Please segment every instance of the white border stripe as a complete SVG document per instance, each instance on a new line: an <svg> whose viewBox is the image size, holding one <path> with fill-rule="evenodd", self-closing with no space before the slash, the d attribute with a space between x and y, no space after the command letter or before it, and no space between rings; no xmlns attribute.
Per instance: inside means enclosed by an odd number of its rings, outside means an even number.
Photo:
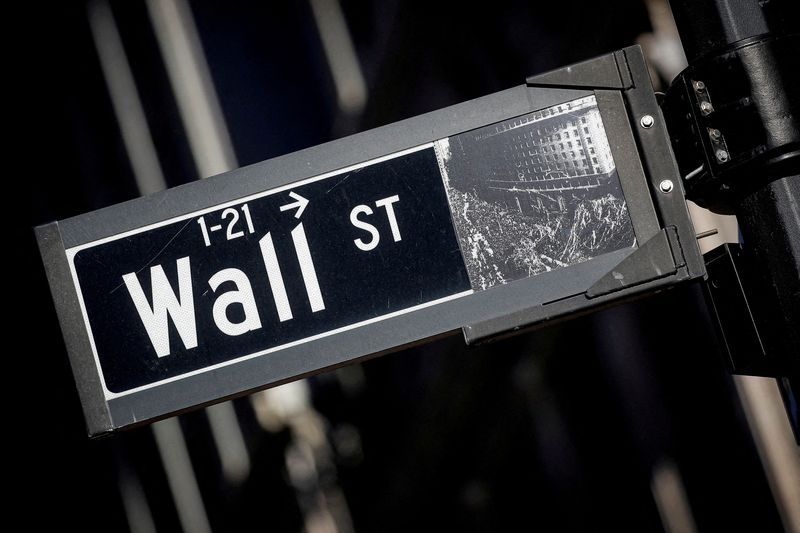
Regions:
<svg viewBox="0 0 800 533"><path fill-rule="evenodd" d="M236 199L231 201L181 215L169 219L117 234L72 247L66 250L67 256L71 262L75 254L81 250L123 238L177 222L209 213L257 199L275 194L356 170L428 148L433 147L434 142L428 143L366 161L361 163L339 169L264 191Z"/></svg>
<svg viewBox="0 0 800 533"><path fill-rule="evenodd" d="M234 359L192 371L156 382L119 393L107 391L107 399L111 399L142 391L157 386L173 382L185 378L221 368L236 363L296 346L378 322L399 316L435 305L473 294L474 290L470 290L445 297L429 302L345 326L291 342Z"/></svg>

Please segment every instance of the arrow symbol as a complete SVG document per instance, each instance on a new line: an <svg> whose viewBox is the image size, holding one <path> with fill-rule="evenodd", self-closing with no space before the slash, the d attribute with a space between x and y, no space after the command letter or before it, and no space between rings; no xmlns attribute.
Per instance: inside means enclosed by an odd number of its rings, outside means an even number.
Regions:
<svg viewBox="0 0 800 533"><path fill-rule="evenodd" d="M309 200L298 194L293 191L290 191L289 196L296 201L279 207L281 212L296 208L298 209L294 216L299 219L309 202Z"/></svg>

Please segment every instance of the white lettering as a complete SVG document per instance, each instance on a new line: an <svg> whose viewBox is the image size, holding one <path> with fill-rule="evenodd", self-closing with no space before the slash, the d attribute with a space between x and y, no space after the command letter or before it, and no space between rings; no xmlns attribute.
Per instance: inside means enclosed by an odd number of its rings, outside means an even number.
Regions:
<svg viewBox="0 0 800 533"><path fill-rule="evenodd" d="M285 288L284 282L272 238L269 231L259 242L263 260L266 268L271 289L278 313L279 319L282 322L292 319L293 317L287 294Z"/></svg>
<svg viewBox="0 0 800 533"><path fill-rule="evenodd" d="M310 251L305 231L301 222L293 229L291 233L299 263L301 268L301 272L306 290L311 306L312 312L317 312L325 309L325 305L322 296L312 257Z"/></svg>
<svg viewBox="0 0 800 533"><path fill-rule="evenodd" d="M147 300L136 273L123 274L123 279L158 357L170 355L168 317L172 318L173 322L186 349L197 348L197 338L189 256L177 259L178 284L180 299L174 293L161 265L151 267L152 309Z"/></svg>
<svg viewBox="0 0 800 533"><path fill-rule="evenodd" d="M229 281L236 285L236 289L224 293L217 298L213 306L213 317L216 325L222 332L230 336L237 336L262 327L250 281L243 271L229 267L220 271L213 275L208 282L215 293L222 283ZM228 306L240 303L244 312L244 320L237 323L231 322L227 315Z"/></svg>
<svg viewBox="0 0 800 533"><path fill-rule="evenodd" d="M357 247L363 251L369 251L374 249L378 244L380 240L380 236L376 227L366 222L359 220L358 215L364 213L371 216L373 213L372 209L365 205L356 206L351 212L350 218L351 223L357 228L367 231L371 234L371 238L368 242L364 242L361 238L353 240Z"/></svg>
<svg viewBox="0 0 800 533"><path fill-rule="evenodd" d="M399 195L396 195L376 201L376 207L384 207L386 210L394 241L397 242L401 240L401 236L395 214L392 204L399 201Z"/></svg>

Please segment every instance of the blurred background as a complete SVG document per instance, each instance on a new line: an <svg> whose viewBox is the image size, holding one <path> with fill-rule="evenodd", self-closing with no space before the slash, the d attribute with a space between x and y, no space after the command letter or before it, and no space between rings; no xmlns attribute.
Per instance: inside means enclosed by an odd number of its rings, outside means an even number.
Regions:
<svg viewBox="0 0 800 533"><path fill-rule="evenodd" d="M644 46L658 91L682 69L685 61L666 2L650 0L491 3L324 0L277 2L158 0L63 2L35 8L20 21L30 36L12 49L28 68L19 80L33 133L20 135L35 146L34 173L25 175L29 204L23 240L36 327L31 345L8 378L23 420L8 436L26 449L6 459L24 475L9 484L32 509L23 516L30 527L107 531L305 531L309 533L440 530L475 531L524 529L641 531L788 530L798 526L798 459L774 385L764 378L733 378L725 372L699 286L689 286L483 347L467 348L459 335L100 440L87 440L78 398L31 227L123 201L523 83L525 77L639 42ZM694 209L697 232L718 227L720 235L702 241L704 248L738 237L734 221L707 218Z"/></svg>

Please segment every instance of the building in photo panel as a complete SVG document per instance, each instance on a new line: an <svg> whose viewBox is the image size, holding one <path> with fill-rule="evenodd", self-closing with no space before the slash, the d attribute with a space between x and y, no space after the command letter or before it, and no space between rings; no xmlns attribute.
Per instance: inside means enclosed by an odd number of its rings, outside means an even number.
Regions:
<svg viewBox="0 0 800 533"><path fill-rule="evenodd" d="M455 136L437 143L437 153L446 183L456 228L474 289L484 289L499 283L505 283L576 263L635 244L633 232L616 169L595 97L588 96Z"/></svg>

